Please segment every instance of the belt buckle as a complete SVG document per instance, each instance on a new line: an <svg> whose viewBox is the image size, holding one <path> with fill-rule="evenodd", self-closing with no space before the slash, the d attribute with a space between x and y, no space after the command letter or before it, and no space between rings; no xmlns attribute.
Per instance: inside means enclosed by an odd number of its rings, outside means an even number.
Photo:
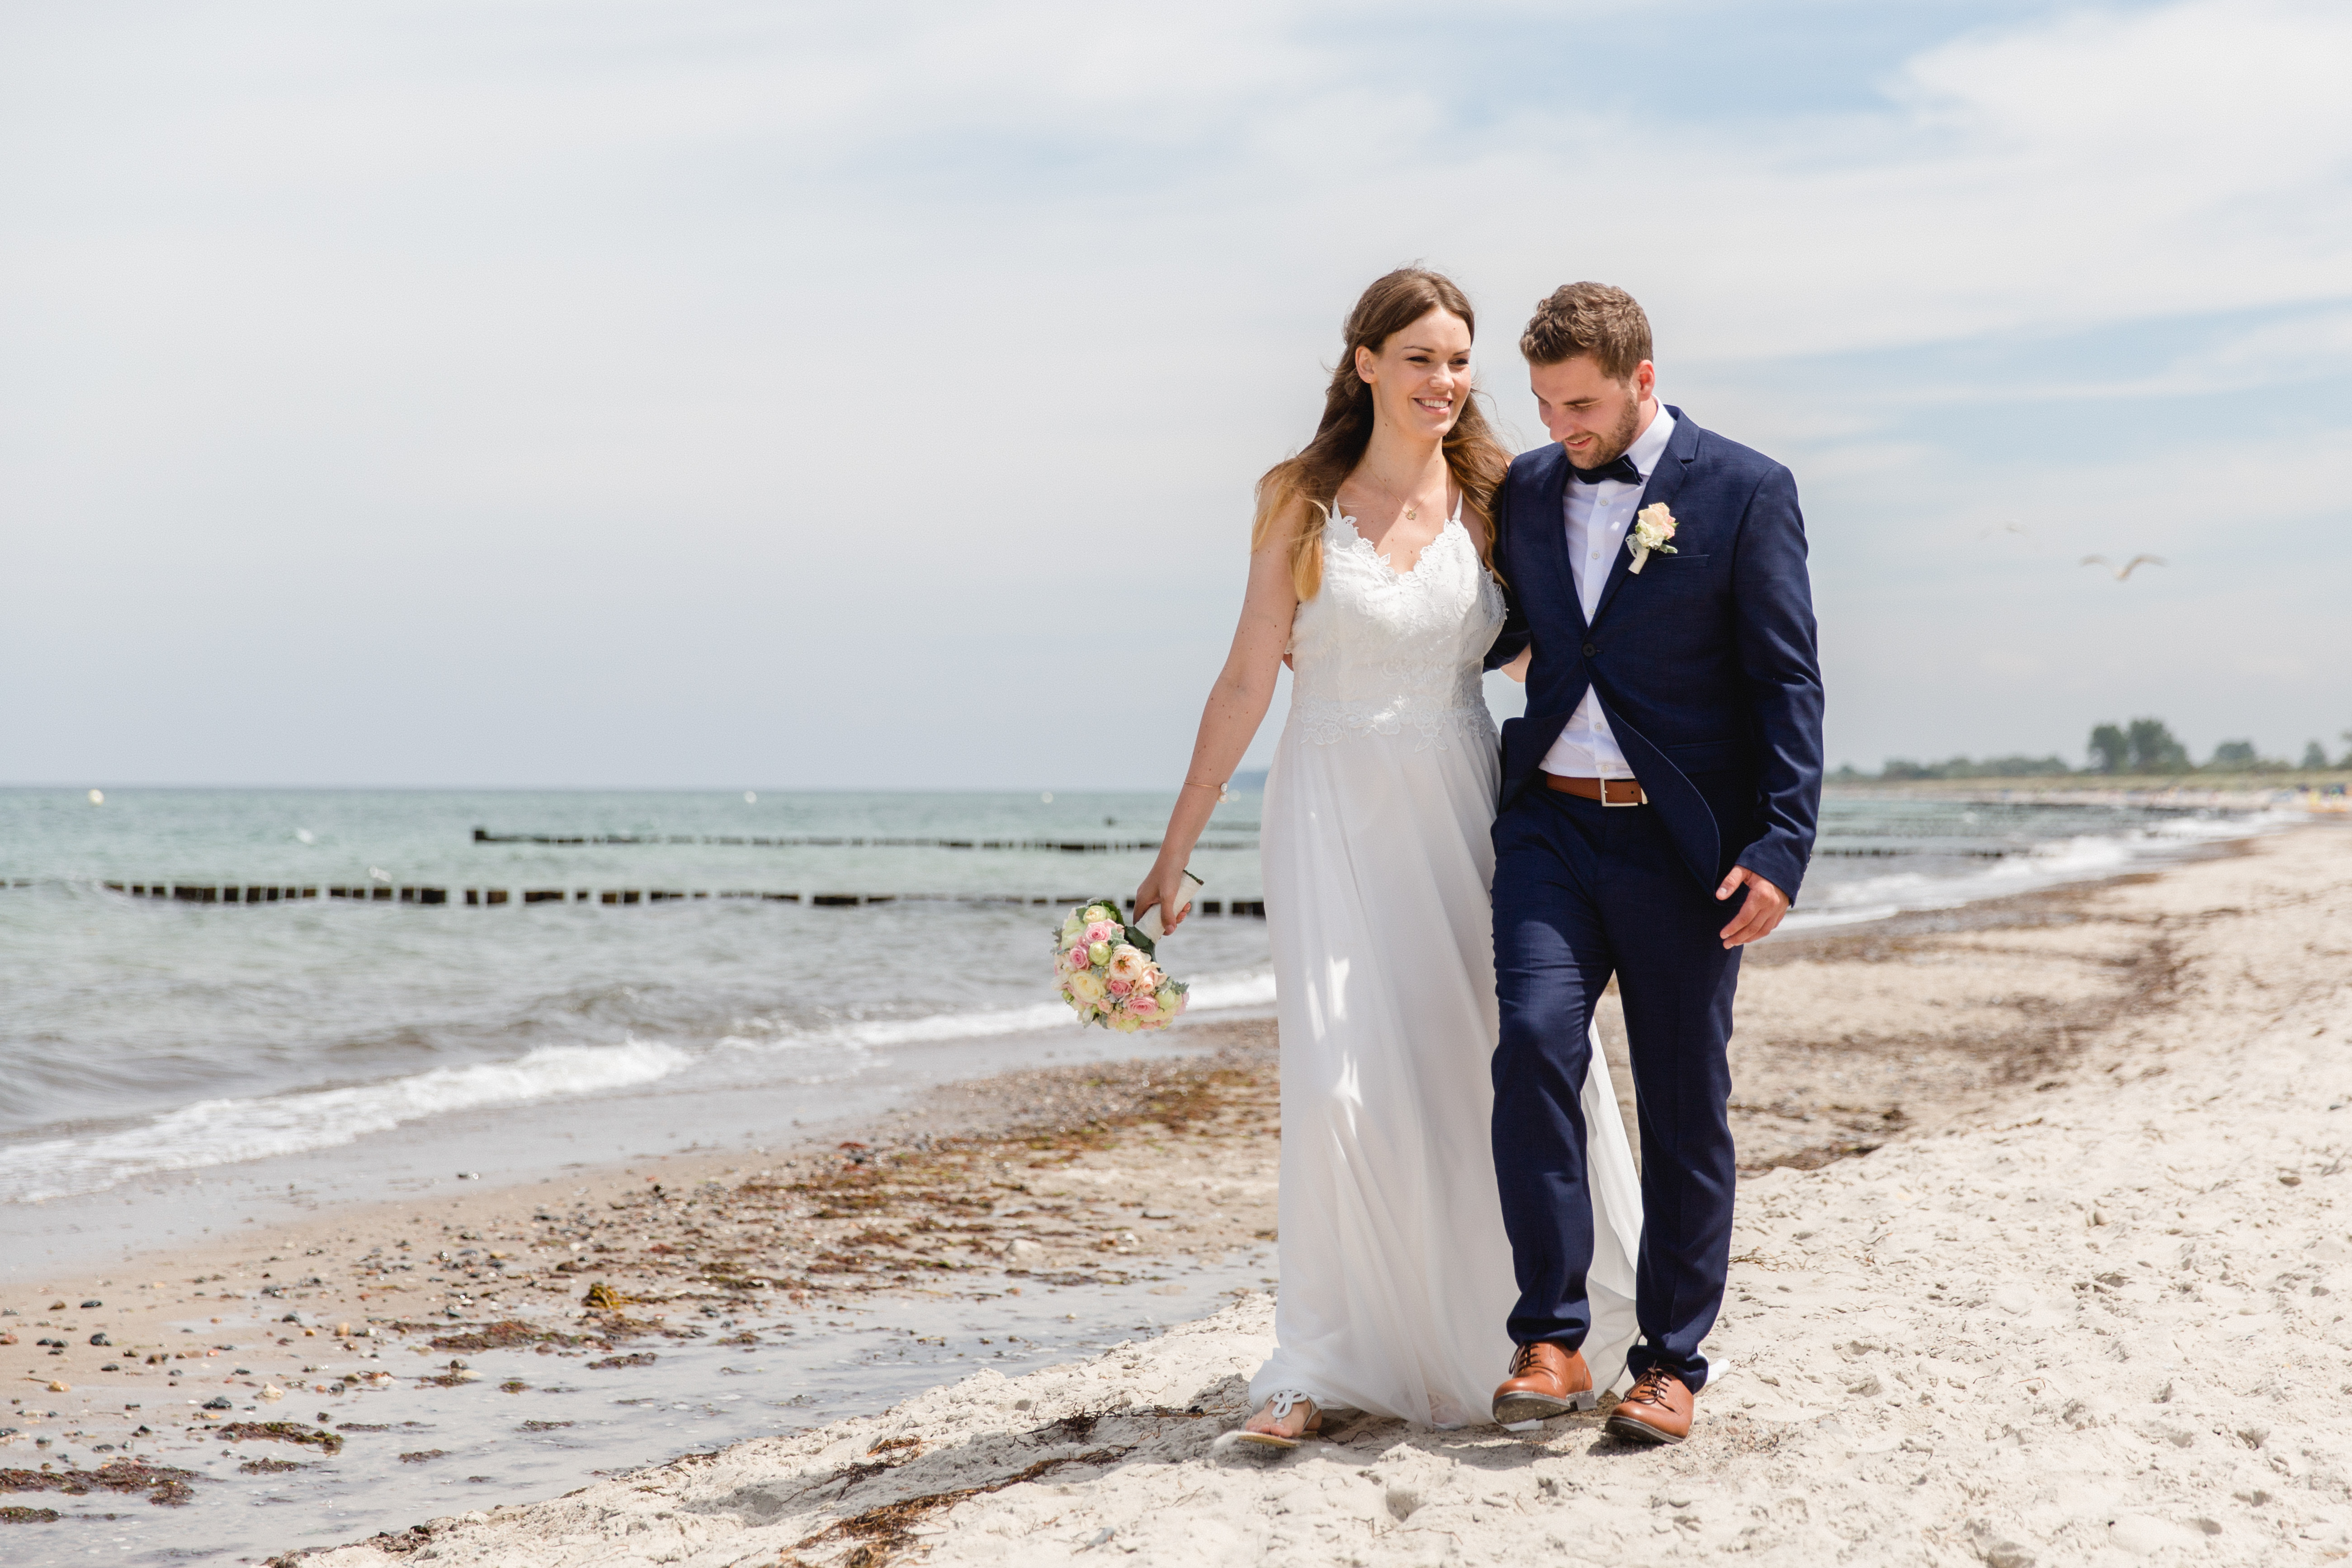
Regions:
<svg viewBox="0 0 2352 1568"><path fill-rule="evenodd" d="M1607 779L1597 780L1600 790L1600 803L1606 808L1631 808L1647 805L1646 791L1640 786L1637 781L1623 781L1635 783L1636 797L1624 802L1615 802L1609 798L1609 788L1611 784L1618 781Z"/></svg>

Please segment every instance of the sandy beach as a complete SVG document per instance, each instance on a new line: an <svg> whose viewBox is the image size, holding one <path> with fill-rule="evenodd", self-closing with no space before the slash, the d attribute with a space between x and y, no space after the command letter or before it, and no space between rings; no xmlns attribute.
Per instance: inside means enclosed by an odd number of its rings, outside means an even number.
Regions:
<svg viewBox="0 0 2352 1568"><path fill-rule="evenodd" d="M319 1219L111 1274L11 1291L0 1353L21 1396L0 1446L15 1507L86 1517L172 1488L141 1470L224 1450L317 1465L326 1441L398 1447L406 1401L498 1401L517 1363L629 1383L692 1342L756 1345L823 1333L852 1302L881 1320L950 1296L998 1313L1123 1288L1160 1293L1171 1319L1223 1309L1100 1356L1009 1376L989 1368L871 1414L601 1480L560 1500L457 1510L318 1561L832 1563L1032 1561L1100 1551L1188 1563L1299 1550L1360 1563L1646 1556L1735 1547L1794 1559L2022 1563L2171 1552L2225 1561L2339 1554L2352 1544L2345 1426L2332 1412L2347 1343L2329 1299L2351 1237L2330 1213L2347 1081L2334 1071L2351 1017L2352 834L2322 826L2251 841L2165 872L1769 943L1750 955L1734 1049L1744 1182L1733 1279L1698 1435L1671 1453L1621 1449L1582 1417L1526 1436L1356 1420L1271 1468L1223 1451L1271 1324L1270 1302L1235 1266L1271 1240L1276 1142L1272 1027L1263 1021L1194 1026L1194 1058L1015 1074L945 1089L856 1135L761 1163L682 1158Z"/></svg>
<svg viewBox="0 0 2352 1568"><path fill-rule="evenodd" d="M1733 1552L1780 1564L2352 1562L2352 664L2345 647L2352 441L2352 0L1407 7L741 5L175 5L0 6L6 392L0 475L0 1568L917 1568L975 1563L1626 1564ZM1696 1436L1644 1449L1630 1380L1554 1423L1492 1423L1518 1279L1537 1284L1561 1121L1600 1138L1599 1268L1698 1377ZM1251 1382L1352 1401L1290 1450L1241 1441ZM1572 977L1528 914L1602 931L1624 989ZM1190 896L1179 931L1073 952L1068 918L1101 904L1161 923ZM1675 868L1744 858L1720 906ZM1606 1062L1587 1103L1538 1057ZM1601 170L1660 193L1600 211Z"/></svg>

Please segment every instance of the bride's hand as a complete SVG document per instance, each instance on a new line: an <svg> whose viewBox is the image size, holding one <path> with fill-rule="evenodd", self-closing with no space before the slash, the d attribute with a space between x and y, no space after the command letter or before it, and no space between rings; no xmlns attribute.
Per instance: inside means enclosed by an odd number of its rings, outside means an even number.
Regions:
<svg viewBox="0 0 2352 1568"><path fill-rule="evenodd" d="M1189 915L1189 908L1179 910L1182 893L1183 867L1156 863L1151 871L1137 889L1131 922L1140 924L1147 910L1154 907L1177 911L1172 920L1163 915L1162 932L1172 932Z"/></svg>

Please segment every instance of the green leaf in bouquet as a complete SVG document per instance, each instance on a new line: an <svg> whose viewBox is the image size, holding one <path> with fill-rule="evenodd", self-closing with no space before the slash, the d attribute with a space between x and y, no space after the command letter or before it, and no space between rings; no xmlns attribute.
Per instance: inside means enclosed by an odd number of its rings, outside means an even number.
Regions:
<svg viewBox="0 0 2352 1568"><path fill-rule="evenodd" d="M1120 921L1124 934L1122 940L1136 947L1149 958L1155 953L1154 942L1139 927L1124 920L1119 901L1113 898L1092 900L1081 907L1081 913L1099 906L1107 908L1112 912L1107 918Z"/></svg>

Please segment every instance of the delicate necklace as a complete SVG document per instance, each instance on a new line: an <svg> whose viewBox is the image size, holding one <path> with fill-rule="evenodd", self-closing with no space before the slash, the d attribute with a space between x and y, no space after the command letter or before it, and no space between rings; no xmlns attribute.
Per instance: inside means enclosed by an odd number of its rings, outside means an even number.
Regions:
<svg viewBox="0 0 2352 1568"><path fill-rule="evenodd" d="M1391 503L1400 506L1402 517L1406 520L1418 521L1418 506L1410 501ZM1383 499L1392 499L1383 485L1381 489ZM1367 479L1370 477L1367 468Z"/></svg>

